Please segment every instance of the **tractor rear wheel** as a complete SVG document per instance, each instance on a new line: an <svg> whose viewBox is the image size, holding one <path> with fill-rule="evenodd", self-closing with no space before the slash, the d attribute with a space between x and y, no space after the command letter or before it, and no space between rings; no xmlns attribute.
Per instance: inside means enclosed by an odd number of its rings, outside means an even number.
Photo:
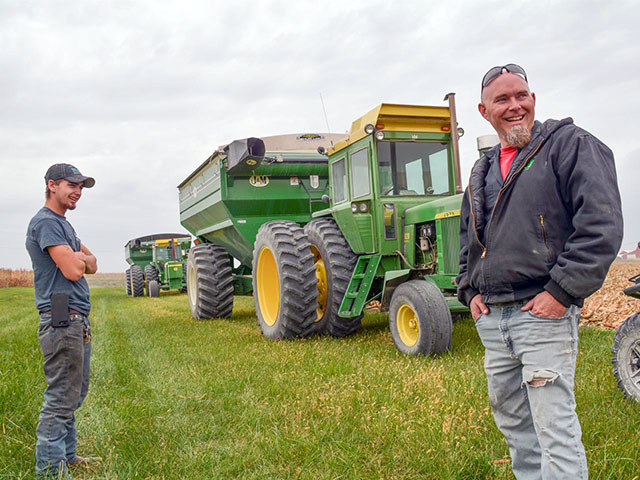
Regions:
<svg viewBox="0 0 640 480"><path fill-rule="evenodd" d="M626 319L624 323L617 330L612 348L612 354L613 371L619 386L625 396L640 402L640 313L636 313Z"/></svg>
<svg viewBox="0 0 640 480"><path fill-rule="evenodd" d="M412 280L398 286L393 293L390 304L389 316L390 328L393 340L398 350L409 355L422 354L426 355L443 353L451 348L452 336L452 320L448 305L442 292L434 283L424 280Z"/></svg>
<svg viewBox="0 0 640 480"><path fill-rule="evenodd" d="M336 223L330 218L321 218L307 224L304 229L310 243L316 269L318 297L318 307L316 311L316 328L318 333L327 334L337 337L342 337L350 335L358 331L361 325L362 314L349 318L343 318L338 315L339 309L358 258L351 249Z"/></svg>
<svg viewBox="0 0 640 480"><path fill-rule="evenodd" d="M155 280L157 282L159 277L158 270L153 265L149 264L144 267L145 285L146 293L148 296L152 296L150 292L149 286L150 282Z"/></svg>
<svg viewBox="0 0 640 480"><path fill-rule="evenodd" d="M219 318L230 318L232 313L234 288L232 271L229 255L223 247L210 244L199 244L190 249L187 262L187 293L192 316L196 319Z"/></svg>
<svg viewBox="0 0 640 480"><path fill-rule="evenodd" d="M159 297L159 293L160 289L159 285L158 280L151 280L149 281L148 282L148 293L150 298Z"/></svg>
<svg viewBox="0 0 640 480"><path fill-rule="evenodd" d="M135 297L144 296L145 284L143 272L141 267L137 265L133 265L130 270L131 284L131 288L132 296Z"/></svg>
<svg viewBox="0 0 640 480"><path fill-rule="evenodd" d="M129 267L125 272L126 293L129 297L132 293L131 282L131 270Z"/></svg>
<svg viewBox="0 0 640 480"><path fill-rule="evenodd" d="M318 307L315 268L309 243L303 229L293 222L274 221L262 224L257 235L253 253L253 290L257 317L263 336L272 339L280 339L298 337L307 337L315 332L316 311Z"/></svg>

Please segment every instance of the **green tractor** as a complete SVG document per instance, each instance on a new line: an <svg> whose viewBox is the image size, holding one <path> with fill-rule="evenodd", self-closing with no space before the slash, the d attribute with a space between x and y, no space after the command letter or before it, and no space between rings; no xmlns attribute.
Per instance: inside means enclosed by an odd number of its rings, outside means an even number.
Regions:
<svg viewBox="0 0 640 480"><path fill-rule="evenodd" d="M125 259L130 266L125 273L126 294L135 297L146 295L158 298L160 290L186 290L186 283L184 271L184 264L191 242L190 236L183 234L167 234L150 235L136 238L131 240L125 244Z"/></svg>
<svg viewBox="0 0 640 480"><path fill-rule="evenodd" d="M214 153L208 161L219 165L207 178L202 167L180 185L181 223L202 242L191 251L187 268L189 297L194 317L231 315L232 294L253 292L258 320L264 336L275 339L307 336L316 333L345 337L359 330L365 304L378 299L382 311L388 311L392 337L397 348L407 354L435 354L450 350L452 337L452 315L468 311L456 299L459 247L459 219L462 194L457 140L462 131L456 125L454 95L448 94L449 107L381 104L354 122L347 137L333 143L326 138L317 151L324 161L314 157L315 173L298 171L293 164L288 171L285 153L271 151L261 139L244 139ZM233 189L239 187L254 194L252 198L234 196ZM260 177L265 188L250 190L249 186L254 177ZM202 195L191 185L211 185ZM297 194L295 203L286 195ZM232 258L240 264L233 270ZM283 171L269 170L281 166Z"/></svg>

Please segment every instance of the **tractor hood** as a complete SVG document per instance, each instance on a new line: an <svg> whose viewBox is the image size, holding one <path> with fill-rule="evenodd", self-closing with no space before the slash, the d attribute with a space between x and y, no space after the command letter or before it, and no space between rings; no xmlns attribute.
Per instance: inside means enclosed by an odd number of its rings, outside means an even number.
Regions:
<svg viewBox="0 0 640 480"><path fill-rule="evenodd" d="M423 223L429 221L439 218L451 216L459 216L463 194L459 194L446 197L425 203L409 208L404 211L405 223L406 225Z"/></svg>

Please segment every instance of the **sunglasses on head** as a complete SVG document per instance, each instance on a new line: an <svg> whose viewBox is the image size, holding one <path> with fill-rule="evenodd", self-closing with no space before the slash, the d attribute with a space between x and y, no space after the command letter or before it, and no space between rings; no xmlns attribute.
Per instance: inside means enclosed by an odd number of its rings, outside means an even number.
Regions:
<svg viewBox="0 0 640 480"><path fill-rule="evenodd" d="M519 75L528 83L526 73L523 68L518 65L514 64L509 64L502 66L496 66L490 69L484 76L482 82L482 89L483 89L499 76L506 72L513 73Z"/></svg>

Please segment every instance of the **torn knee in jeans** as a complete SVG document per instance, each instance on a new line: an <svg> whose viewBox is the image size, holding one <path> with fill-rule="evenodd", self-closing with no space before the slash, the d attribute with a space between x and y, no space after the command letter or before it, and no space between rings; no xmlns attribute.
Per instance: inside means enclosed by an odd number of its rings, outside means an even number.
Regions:
<svg viewBox="0 0 640 480"><path fill-rule="evenodd" d="M526 376L527 378L524 379L527 384L533 387L540 387L545 386L548 382L552 383L558 378L559 374L551 370L543 369L535 370Z"/></svg>

